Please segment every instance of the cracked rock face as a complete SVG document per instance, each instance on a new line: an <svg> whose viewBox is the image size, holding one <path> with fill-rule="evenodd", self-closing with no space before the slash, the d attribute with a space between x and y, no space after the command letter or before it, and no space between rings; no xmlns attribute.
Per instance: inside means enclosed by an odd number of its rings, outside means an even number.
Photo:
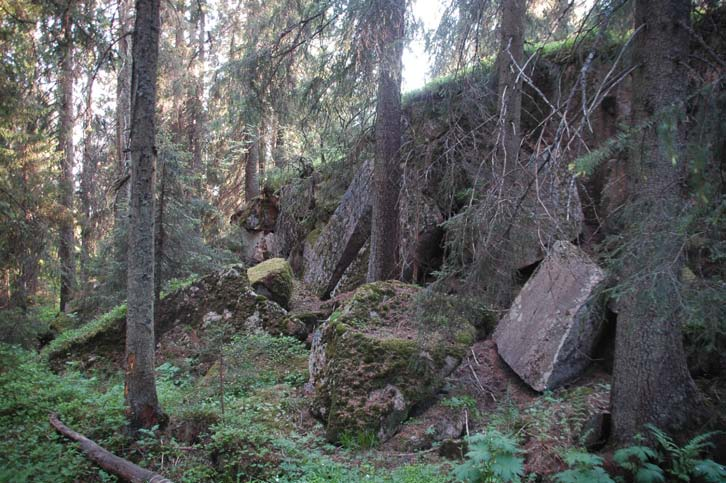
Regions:
<svg viewBox="0 0 726 483"><path fill-rule="evenodd" d="M578 376L589 364L594 346L601 331L603 319L597 297L598 289L606 274L582 250L568 242L558 241L516 298L507 314L498 324L494 337L500 357L528 384L537 391L550 390L567 382Z"/></svg>

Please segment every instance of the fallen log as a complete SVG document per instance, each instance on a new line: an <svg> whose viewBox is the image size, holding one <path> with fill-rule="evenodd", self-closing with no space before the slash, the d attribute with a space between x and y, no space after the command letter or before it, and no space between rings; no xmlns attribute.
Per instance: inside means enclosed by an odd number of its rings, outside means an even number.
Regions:
<svg viewBox="0 0 726 483"><path fill-rule="evenodd" d="M82 450L90 460L105 470L123 479L132 483L173 483L172 481L158 474L143 468L125 459L115 455L88 438L64 425L59 419L56 414L50 414L49 419L52 426L61 434L71 440L79 443Z"/></svg>

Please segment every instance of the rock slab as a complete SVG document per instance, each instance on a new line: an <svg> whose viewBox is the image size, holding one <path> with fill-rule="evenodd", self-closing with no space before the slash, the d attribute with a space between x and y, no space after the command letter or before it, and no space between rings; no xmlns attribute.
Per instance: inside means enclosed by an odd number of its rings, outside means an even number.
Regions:
<svg viewBox="0 0 726 483"><path fill-rule="evenodd" d="M372 194L370 188L373 166L368 160L359 169L337 208L311 248L306 250L304 256L304 281L319 297L327 298L370 236L372 205Z"/></svg>
<svg viewBox="0 0 726 483"><path fill-rule="evenodd" d="M509 366L528 384L537 391L550 390L571 380L582 372L587 366L601 330L603 320L597 297L597 290L606 275L582 250L568 242L558 241L516 298L507 314L499 323L493 337L500 355Z"/></svg>

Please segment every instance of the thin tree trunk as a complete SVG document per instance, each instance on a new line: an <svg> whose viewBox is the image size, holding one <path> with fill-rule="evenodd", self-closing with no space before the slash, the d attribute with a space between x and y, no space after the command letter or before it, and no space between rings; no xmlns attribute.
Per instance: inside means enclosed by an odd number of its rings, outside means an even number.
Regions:
<svg viewBox="0 0 726 483"><path fill-rule="evenodd" d="M620 281L626 293L619 301L612 393L613 435L620 442L629 442L648 422L666 431L680 431L697 419L701 402L695 385L690 376L682 343L679 281L682 259L683 235L678 231L677 221L684 206L681 188L684 178L685 159L683 118L688 85L687 68L689 37L682 25L690 21L690 0L637 0L635 11L636 27L645 24L645 28L635 38L633 52L635 65L640 65L633 78L634 122L638 123L655 118L661 126L643 129L637 146L632 148L628 179L631 203L626 212L626 234L629 241L621 261Z"/></svg>
<svg viewBox="0 0 726 483"><path fill-rule="evenodd" d="M131 429L146 428L165 423L166 419L159 404L155 384L154 289L154 210L156 149L155 145L156 83L160 27L160 0L137 0L133 45L132 89L132 119L130 140L131 158L131 185L129 219L128 298L125 362L126 366L125 389L127 412Z"/></svg>
<svg viewBox="0 0 726 483"><path fill-rule="evenodd" d="M252 134L252 138L249 143L245 161L245 202L248 202L259 195L259 179L258 175L259 159L259 133L256 129Z"/></svg>
<svg viewBox="0 0 726 483"><path fill-rule="evenodd" d="M130 166L129 140L131 111L131 85L132 67L131 46L132 42L131 31L131 7L130 0L118 0L119 39L118 44L118 69L116 91L117 98L116 113L116 176L122 182L116 185L116 189L113 210L113 256L116 269L112 276L113 284L120 292L125 290L125 278L121 275L126 272L126 268L128 245L128 204L130 185L128 181Z"/></svg>
<svg viewBox="0 0 726 483"><path fill-rule="evenodd" d="M4 309L9 306L11 297L10 292L10 269L3 269L2 274L0 278L0 308Z"/></svg>
<svg viewBox="0 0 726 483"><path fill-rule="evenodd" d="M89 263L93 242L92 202L94 194L94 188L96 168L96 160L93 152L92 141L93 104L92 100L94 79L90 71L87 86L87 96L84 116L83 135L83 152L81 186L81 209L82 213L81 242L81 251L80 270L82 291L87 288L89 276Z"/></svg>
<svg viewBox="0 0 726 483"><path fill-rule="evenodd" d="M503 0L502 5L501 28L501 42L497 61L498 75L498 94L500 113L500 138L498 154L498 161L504 163L505 172L510 172L516 169L521 140L520 125L521 115L522 79L516 66L523 66L524 54L524 24L527 0Z"/></svg>
<svg viewBox="0 0 726 483"><path fill-rule="evenodd" d="M206 127L206 116L204 110L203 100L204 94L204 78L206 55L205 43L206 29L206 20L205 5L203 0L198 0L197 48L198 52L196 64L196 78L194 88L194 97L192 101L192 106L193 118L190 124L191 131L192 164L191 166L193 182L193 195L197 197L201 196L202 186L202 174L204 139Z"/></svg>
<svg viewBox="0 0 726 483"><path fill-rule="evenodd" d="M494 160L494 164L498 177L492 185L495 194L496 208L492 222L501 233L496 241L480 249L481 253L482 272L486 277L488 302L500 307L507 307L511 304L514 281L515 268L512 258L512 243L510 239L510 232L517 216L517 205L527 187L517 185L522 180L519 154L522 136L521 128L522 81L518 69L524 64L524 29L527 6L527 0L504 0L502 4L500 34L500 45L497 59L498 85L498 137Z"/></svg>
<svg viewBox="0 0 726 483"><path fill-rule="evenodd" d="M118 0L118 18L119 26L118 33L119 37L118 50L119 61L116 90L117 94L116 117L116 170L118 179L127 175L129 168L129 153L128 149L129 143L131 99L131 55L130 51L131 41L129 24L130 20L130 7L129 0ZM116 191L114 207L114 222L116 226L124 222L127 215L127 206L129 187L127 182Z"/></svg>
<svg viewBox="0 0 726 483"><path fill-rule="evenodd" d="M383 18L379 33L379 71L375 134L375 148L372 221L370 253L367 281L385 280L397 277L399 246L399 196L402 172L400 164L401 128L401 90L402 58L404 42L406 0L394 0L388 3L381 2L380 11Z"/></svg>
<svg viewBox="0 0 726 483"><path fill-rule="evenodd" d="M72 296L75 274L75 269L73 253L74 247L73 192L73 168L74 160L73 127L73 40L71 11L74 3L69 1L63 14L61 27L63 35L61 50L60 109L59 140L58 148L62 155L60 167L60 204L64 210L59 229L60 234L58 253L60 264L60 311L64 312L67 304Z"/></svg>

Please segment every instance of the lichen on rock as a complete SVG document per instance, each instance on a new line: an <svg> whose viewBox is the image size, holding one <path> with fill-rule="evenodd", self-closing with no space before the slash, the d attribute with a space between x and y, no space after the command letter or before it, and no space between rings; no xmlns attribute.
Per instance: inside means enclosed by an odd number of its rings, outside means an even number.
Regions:
<svg viewBox="0 0 726 483"><path fill-rule="evenodd" d="M457 366L468 347L464 341L473 341L475 334L475 328L469 323L456 321L450 326L431 327L409 316L415 295L421 290L417 287L397 282L377 282L360 287L341 309L333 313L314 334L309 366L314 393L312 410L314 414L325 422L327 439L334 442L339 440L342 434L376 434L379 441L386 441L396 432L415 405L420 404L435 396L444 383L444 379Z"/></svg>

